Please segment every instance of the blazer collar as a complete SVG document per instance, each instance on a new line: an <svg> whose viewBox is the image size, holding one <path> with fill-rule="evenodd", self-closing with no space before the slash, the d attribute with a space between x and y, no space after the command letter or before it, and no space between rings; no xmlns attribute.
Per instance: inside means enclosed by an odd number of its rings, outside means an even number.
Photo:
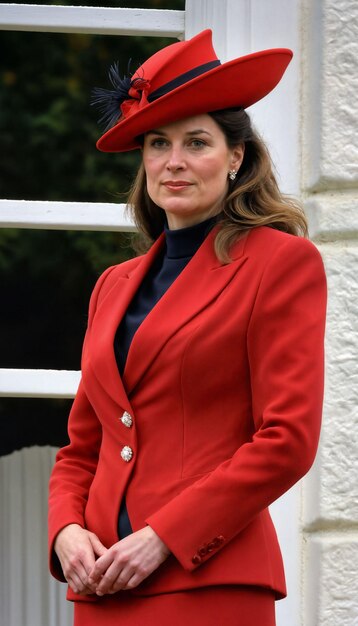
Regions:
<svg viewBox="0 0 358 626"><path fill-rule="evenodd" d="M246 260L244 252L247 236L240 239L233 249L233 261L226 265L220 263L215 254L213 245L217 226L209 234L188 264L147 316L134 335L128 354L122 381L119 374L114 353L114 338L119 324L124 315L129 304L164 243L164 234L156 241L146 255L141 258L135 268L127 273L121 273L99 305L93 321L89 343L89 352L90 362L96 376L108 394L122 406L124 398L128 398L169 339L183 326L215 300Z"/></svg>

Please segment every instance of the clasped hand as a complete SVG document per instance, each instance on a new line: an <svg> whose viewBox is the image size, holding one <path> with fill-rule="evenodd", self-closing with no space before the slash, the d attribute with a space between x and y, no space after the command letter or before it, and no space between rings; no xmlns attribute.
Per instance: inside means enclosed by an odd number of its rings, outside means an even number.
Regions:
<svg viewBox="0 0 358 626"><path fill-rule="evenodd" d="M84 529L77 524L70 524L61 530L55 541L55 551L59 559L66 579L73 591L78 594L86 595L95 593L99 596L116 593L121 590L129 590L136 587L165 561L170 552L167 547L151 527L147 526L116 543L108 549L103 545L95 534Z"/></svg>

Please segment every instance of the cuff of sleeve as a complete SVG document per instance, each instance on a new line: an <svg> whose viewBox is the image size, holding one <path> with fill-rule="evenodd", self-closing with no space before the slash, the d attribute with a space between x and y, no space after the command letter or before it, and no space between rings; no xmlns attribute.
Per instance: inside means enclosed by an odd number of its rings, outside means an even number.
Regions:
<svg viewBox="0 0 358 626"><path fill-rule="evenodd" d="M180 540L179 534L165 527L165 523L161 525L161 517L160 512L147 518L146 523L155 531L171 552L176 558L184 569L188 571L193 571L214 555L219 550L223 547L226 542L226 538L221 534L214 537L208 541L202 543L194 548L193 544L190 548L191 541Z"/></svg>

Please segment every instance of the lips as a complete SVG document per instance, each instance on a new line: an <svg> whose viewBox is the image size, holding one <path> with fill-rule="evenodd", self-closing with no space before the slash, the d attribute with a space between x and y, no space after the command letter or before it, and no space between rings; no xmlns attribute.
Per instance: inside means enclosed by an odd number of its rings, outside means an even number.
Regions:
<svg viewBox="0 0 358 626"><path fill-rule="evenodd" d="M191 187L192 183L182 180L177 180L173 181L171 180L167 180L169 181L164 181L163 184L166 188L171 189L181 189Z"/></svg>

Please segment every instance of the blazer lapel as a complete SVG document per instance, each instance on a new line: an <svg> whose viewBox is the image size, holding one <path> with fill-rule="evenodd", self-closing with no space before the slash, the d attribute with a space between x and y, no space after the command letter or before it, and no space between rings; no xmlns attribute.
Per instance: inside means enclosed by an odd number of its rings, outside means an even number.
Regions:
<svg viewBox="0 0 358 626"><path fill-rule="evenodd" d="M126 391L119 373L114 352L114 340L117 329L133 297L147 272L164 243L164 233L153 245L149 251L139 260L138 265L128 273L120 273L104 297L99 302L92 324L86 344L86 357L85 364L90 367L96 378L107 393L122 407L127 408L128 402Z"/></svg>
<svg viewBox="0 0 358 626"><path fill-rule="evenodd" d="M230 264L223 265L218 261L214 252L214 240L217 229L213 229L192 259L142 323L134 335L128 355L123 377L126 390L128 395L132 392L170 337L202 310L209 306L222 291L246 260L244 253L246 237L242 238L235 246L233 255L234 259Z"/></svg>

